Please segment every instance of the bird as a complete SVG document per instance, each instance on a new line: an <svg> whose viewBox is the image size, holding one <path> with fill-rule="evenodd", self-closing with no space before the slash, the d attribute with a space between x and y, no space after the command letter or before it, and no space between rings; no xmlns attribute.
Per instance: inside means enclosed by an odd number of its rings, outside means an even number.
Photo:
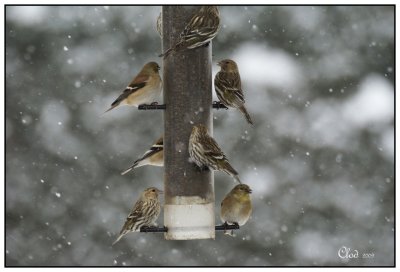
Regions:
<svg viewBox="0 0 400 272"><path fill-rule="evenodd" d="M134 169L142 166L149 165L158 166L162 167L164 164L163 139L162 135L152 146L149 150L145 152L141 158L136 160L133 164L132 166L122 172L121 175L124 175Z"/></svg>
<svg viewBox="0 0 400 272"><path fill-rule="evenodd" d="M240 110L244 115L248 123L253 124L253 122L249 114L244 105L245 101L244 96L241 85L241 81L239 71L236 62L230 59L225 59L218 62L218 65L222 68L216 75L214 79L214 85L217 96L222 104L228 107L236 108Z"/></svg>
<svg viewBox="0 0 400 272"><path fill-rule="evenodd" d="M231 166L228 160L225 155L220 148L215 140L208 134L208 129L202 124L196 125L198 126L193 126L191 134L189 140L189 146L188 146L190 158L197 166L201 168L208 167L213 170L217 170L222 171L231 176L237 181L241 183L238 172Z"/></svg>
<svg viewBox="0 0 400 272"><path fill-rule="evenodd" d="M226 227L229 223L234 224L241 226L245 224L248 220L252 212L252 205L250 195L253 192L247 184L239 184L234 187L225 197L221 203L221 219ZM233 236L233 229L229 233L226 229L223 233Z"/></svg>
<svg viewBox="0 0 400 272"><path fill-rule="evenodd" d="M125 235L130 232L139 232L141 227L154 225L160 214L161 210L161 205L158 196L164 192L154 187L151 187L146 189L141 193L140 198L136 201L121 230L118 237L112 245L114 245Z"/></svg>
<svg viewBox="0 0 400 272"><path fill-rule="evenodd" d="M188 49L192 49L200 47L209 43L217 34L219 30L220 26L220 17L218 8L215 6L202 6L199 11L194 14L180 35L178 42L159 56L165 58L173 52L176 52Z"/></svg>
<svg viewBox="0 0 400 272"><path fill-rule="evenodd" d="M163 32L162 23L162 12L160 12L157 18L156 25L156 29L161 38L162 38L163 35L162 30Z"/></svg>
<svg viewBox="0 0 400 272"><path fill-rule="evenodd" d="M149 103L153 103L156 99L160 97L162 88L162 83L161 78L159 74L160 66L155 62L149 62L143 66L142 70L134 78L125 89L121 95L112 103L110 108L104 112L106 113L111 110L120 105L130 105L138 107L139 105Z"/></svg>

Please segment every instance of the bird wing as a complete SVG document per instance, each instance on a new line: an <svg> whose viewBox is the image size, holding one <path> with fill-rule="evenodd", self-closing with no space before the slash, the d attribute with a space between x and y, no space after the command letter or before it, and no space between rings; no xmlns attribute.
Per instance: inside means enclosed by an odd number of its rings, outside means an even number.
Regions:
<svg viewBox="0 0 400 272"><path fill-rule="evenodd" d="M163 136L162 136L158 139L157 140L153 145L154 146L158 145L159 146L163 146Z"/></svg>
<svg viewBox="0 0 400 272"><path fill-rule="evenodd" d="M126 233L127 232L131 230L134 231L137 229L134 229L135 225L137 222L142 216L142 212L144 203L142 200L138 200L135 204L132 210L126 219L126 220L123 227L122 228L120 234Z"/></svg>
<svg viewBox="0 0 400 272"><path fill-rule="evenodd" d="M181 38L188 42L189 42L193 39L197 39L199 36L203 36L207 37L213 34L214 31L215 33L215 27L211 26L204 26L200 29L202 30L200 32L199 29L193 29L192 27L188 26L183 30L185 31L181 33Z"/></svg>
<svg viewBox="0 0 400 272"><path fill-rule="evenodd" d="M228 73L223 73L219 72L216 76L215 84L217 88L225 92L229 92L230 94L234 94L235 98L239 100L242 103L246 102L245 101L243 93L241 86L241 82L240 77L238 74ZM229 75L232 74L234 75Z"/></svg>
<svg viewBox="0 0 400 272"><path fill-rule="evenodd" d="M151 150L146 151L142 158L141 158L137 161L140 161L152 156L153 155L163 150L163 146L161 145L162 146L157 145L153 145L150 149Z"/></svg>
<svg viewBox="0 0 400 272"><path fill-rule="evenodd" d="M138 200L135 204L127 218L130 219L134 219L139 217L142 216L143 207L144 205L144 201L140 200Z"/></svg>
<svg viewBox="0 0 400 272"><path fill-rule="evenodd" d="M111 105L112 106L118 105L119 103L135 92L142 88L146 86L147 82L140 82L142 83L132 84L132 83L128 86L126 88L123 92Z"/></svg>
<svg viewBox="0 0 400 272"><path fill-rule="evenodd" d="M133 165L121 173L121 175L124 175L134 169L139 163L140 162L154 155L159 152L163 151L163 137L161 136L153 145L149 150L144 153L142 157L134 161Z"/></svg>
<svg viewBox="0 0 400 272"><path fill-rule="evenodd" d="M211 137L207 137L207 143L205 147L204 145L204 151L205 155L210 156L218 160L222 160L227 158L220 148L215 140Z"/></svg>
<svg viewBox="0 0 400 272"><path fill-rule="evenodd" d="M151 77L148 75L142 75L140 74L138 75L132 80L128 86L129 87L133 87L139 85L143 83L146 83L150 81Z"/></svg>
<svg viewBox="0 0 400 272"><path fill-rule="evenodd" d="M211 18L202 14L201 14L193 16L189 23L185 28L181 34L181 39L186 41L189 42L193 39L197 39L199 36L203 36L208 37L208 36L213 37L216 35L217 31L215 31L219 28L219 18L217 17L213 17ZM215 20L218 20L218 22L215 22Z"/></svg>
<svg viewBox="0 0 400 272"><path fill-rule="evenodd" d="M145 159L163 150L163 137L161 136L152 146L149 150L145 152L143 156L138 160L136 161L140 161Z"/></svg>
<svg viewBox="0 0 400 272"><path fill-rule="evenodd" d="M233 77L232 80L233 81L232 90L236 97L243 103L245 103L244 95L242 90L240 77L238 73L237 76Z"/></svg>

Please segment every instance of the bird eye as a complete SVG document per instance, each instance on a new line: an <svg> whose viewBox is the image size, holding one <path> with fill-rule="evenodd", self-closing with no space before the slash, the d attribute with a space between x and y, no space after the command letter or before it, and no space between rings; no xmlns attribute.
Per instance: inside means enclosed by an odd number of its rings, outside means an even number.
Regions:
<svg viewBox="0 0 400 272"><path fill-rule="evenodd" d="M155 189L153 189L152 192L155 192Z"/></svg>

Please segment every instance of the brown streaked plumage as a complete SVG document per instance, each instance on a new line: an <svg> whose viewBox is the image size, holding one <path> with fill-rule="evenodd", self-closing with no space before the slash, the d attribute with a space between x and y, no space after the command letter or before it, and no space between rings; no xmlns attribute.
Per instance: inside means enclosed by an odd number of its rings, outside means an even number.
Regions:
<svg viewBox="0 0 400 272"><path fill-rule="evenodd" d="M121 95L112 103L110 108L104 112L109 111L120 105L129 105L138 107L139 105L153 102L160 97L162 88L162 83L161 78L159 74L160 66L155 62L150 62L145 65L139 73L130 83L125 89Z"/></svg>
<svg viewBox="0 0 400 272"><path fill-rule="evenodd" d="M221 220L226 224L237 224L240 226L244 225L250 217L252 212L252 205L250 195L252 191L248 185L244 184L239 184L234 187L225 197L221 203ZM231 232L225 231L225 234L233 235L233 230L229 231Z"/></svg>
<svg viewBox="0 0 400 272"><path fill-rule="evenodd" d="M214 86L218 97L221 103L223 103L225 106L239 109L244 115L249 124L253 124L252 120L244 105L245 101L244 96L241 85L241 80L239 72L238 67L235 61L229 59L225 59L217 63L222 68L216 75L214 81Z"/></svg>
<svg viewBox="0 0 400 272"><path fill-rule="evenodd" d="M162 30L163 32L162 23L162 13L161 11L157 18L156 25L156 29L161 38L162 38L163 35Z"/></svg>
<svg viewBox="0 0 400 272"><path fill-rule="evenodd" d="M185 27L183 31L180 35L178 42L159 56L166 58L170 53L184 50L197 48L207 44L216 36L220 27L220 20L219 11L216 6L202 6L199 11L194 14L189 22Z"/></svg>
<svg viewBox="0 0 400 272"><path fill-rule="evenodd" d="M147 165L158 166L163 166L164 164L163 139L162 135L152 146L148 151L146 151L142 157L134 162L133 165L121 173L121 175L124 175L129 172L135 168L136 168Z"/></svg>
<svg viewBox="0 0 400 272"><path fill-rule="evenodd" d="M124 235L130 232L139 232L141 227L145 226L149 226L153 225L158 218L160 214L161 210L161 205L158 196L164 192L154 187L150 187L145 190L141 193L140 197L134 205L123 226L119 234L118 238L114 241L113 245L117 243Z"/></svg>
<svg viewBox="0 0 400 272"><path fill-rule="evenodd" d="M216 170L222 171L233 177L237 182L241 183L238 173L230 164L228 160L216 142L208 133L207 129L204 125L200 124L193 127L192 130L189 141L189 154L192 160L201 168L205 166L210 168Z"/></svg>

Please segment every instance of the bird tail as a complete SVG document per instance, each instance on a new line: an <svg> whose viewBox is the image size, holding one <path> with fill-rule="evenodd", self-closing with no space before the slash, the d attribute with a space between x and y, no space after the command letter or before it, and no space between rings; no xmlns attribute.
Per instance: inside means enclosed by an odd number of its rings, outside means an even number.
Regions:
<svg viewBox="0 0 400 272"><path fill-rule="evenodd" d="M241 179L240 181L239 175L236 175L232 177L240 184L242 184Z"/></svg>
<svg viewBox="0 0 400 272"><path fill-rule="evenodd" d="M228 161L225 161L225 162L221 170L222 170L226 173L231 176L238 182L241 184L241 180L240 180L238 172L232 167Z"/></svg>
<svg viewBox="0 0 400 272"><path fill-rule="evenodd" d="M112 246L114 246L125 234L126 233L121 233L118 237L113 243Z"/></svg>
<svg viewBox="0 0 400 272"><path fill-rule="evenodd" d="M252 124L253 126L253 122L251 118L244 105L242 105L239 109L245 116L246 119L248 123Z"/></svg>
<svg viewBox="0 0 400 272"><path fill-rule="evenodd" d="M163 53L159 55L159 57L163 57L165 59L175 50L172 46L172 48L170 48L166 51Z"/></svg>
<svg viewBox="0 0 400 272"><path fill-rule="evenodd" d="M125 175L126 174L135 168L141 166L140 164L139 166L139 162L141 161L138 160L136 161L135 161L133 165L127 169L122 172L121 175Z"/></svg>
<svg viewBox="0 0 400 272"><path fill-rule="evenodd" d="M121 96L119 97L112 103L110 108L103 113L104 114L118 106L119 106L124 99L125 98L121 98Z"/></svg>
<svg viewBox="0 0 400 272"><path fill-rule="evenodd" d="M116 107L117 106L119 105L115 105L113 106L112 106L103 113L104 114L110 111Z"/></svg>

